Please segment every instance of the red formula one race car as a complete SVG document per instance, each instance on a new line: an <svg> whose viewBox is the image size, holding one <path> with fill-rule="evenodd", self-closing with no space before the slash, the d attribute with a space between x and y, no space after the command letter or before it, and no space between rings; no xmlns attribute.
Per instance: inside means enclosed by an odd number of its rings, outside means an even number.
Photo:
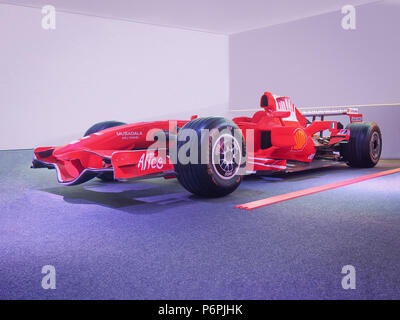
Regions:
<svg viewBox="0 0 400 320"><path fill-rule="evenodd" d="M66 185L76 185L96 177L108 181L136 178L154 177L177 178L184 188L193 193L201 196L212 197L224 196L234 191L239 186L245 174L265 174L278 171L289 172L324 166L345 161L350 167L374 167L381 156L382 140L380 129L375 122L364 122L357 109L351 108L310 110L302 113L297 109L288 97L276 96L266 91L261 97L260 110L251 117L238 117L231 120L220 117L211 117L199 118L193 115L191 120L171 120L126 124L114 121L109 121L96 124L89 129L82 138L61 147L41 147L34 150L35 155L32 167L56 169L59 183ZM347 115L351 120L345 129L339 121L325 121L325 117L332 115Z"/></svg>

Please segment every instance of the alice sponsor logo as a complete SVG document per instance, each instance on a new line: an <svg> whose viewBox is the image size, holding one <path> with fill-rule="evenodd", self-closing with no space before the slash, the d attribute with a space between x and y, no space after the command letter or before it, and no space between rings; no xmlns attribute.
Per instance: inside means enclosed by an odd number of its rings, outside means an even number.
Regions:
<svg viewBox="0 0 400 320"><path fill-rule="evenodd" d="M162 169L164 166L164 162L162 157L156 156L152 153L145 153L147 154L142 154L142 155L138 163L138 168L140 168L142 172L143 171L150 169Z"/></svg>

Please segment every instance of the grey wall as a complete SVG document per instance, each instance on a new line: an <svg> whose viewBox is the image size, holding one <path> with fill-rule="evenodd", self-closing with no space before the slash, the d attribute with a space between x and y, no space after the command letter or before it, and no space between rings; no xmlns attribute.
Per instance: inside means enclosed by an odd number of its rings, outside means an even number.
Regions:
<svg viewBox="0 0 400 320"><path fill-rule="evenodd" d="M0 4L0 112L1 116L0 135L0 149L31 148L35 146L61 145L80 137L92 123L107 120L118 120L128 122L174 118L188 119L193 114L203 115L225 113L228 106L228 36L171 28L58 12L56 30L47 31L41 28L42 13L39 9Z"/></svg>
<svg viewBox="0 0 400 320"><path fill-rule="evenodd" d="M391 103L400 102L400 36L400 6L391 1L357 7L357 30L345 31L341 26L342 15L340 11L313 17L289 23L234 35L230 37L230 105L231 109L258 106L260 95L267 90L277 94L290 96L297 106ZM398 141L400 134L400 107L361 108L366 120L376 121L382 129L384 141L383 158L400 158L400 149Z"/></svg>

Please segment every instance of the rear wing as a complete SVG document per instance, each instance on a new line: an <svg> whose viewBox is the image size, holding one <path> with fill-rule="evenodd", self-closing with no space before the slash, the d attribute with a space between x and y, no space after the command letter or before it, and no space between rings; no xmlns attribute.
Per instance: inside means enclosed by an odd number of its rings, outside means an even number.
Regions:
<svg viewBox="0 0 400 320"><path fill-rule="evenodd" d="M301 113L304 116L328 116L333 115L331 116L342 115L352 115L359 114L358 108L337 108L324 107L320 108L297 108Z"/></svg>
<svg viewBox="0 0 400 320"><path fill-rule="evenodd" d="M350 108L342 107L338 108L332 107L321 107L319 108L297 108L304 117L313 117L313 121L315 121L316 117L320 117L323 121L325 116L331 116L348 115L350 119L350 122L361 122L363 121L362 114L360 114L358 108Z"/></svg>

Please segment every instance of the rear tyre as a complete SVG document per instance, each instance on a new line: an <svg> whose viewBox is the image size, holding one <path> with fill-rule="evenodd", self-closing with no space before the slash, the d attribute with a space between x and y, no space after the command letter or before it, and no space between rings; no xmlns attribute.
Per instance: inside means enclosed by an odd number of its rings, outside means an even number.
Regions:
<svg viewBox="0 0 400 320"><path fill-rule="evenodd" d="M382 149L382 135L379 126L373 122L361 122L357 123L352 123L347 126L346 129L350 129L350 140L343 146L342 153L344 159L350 167L368 168L373 167L377 164L380 158Z"/></svg>
<svg viewBox="0 0 400 320"><path fill-rule="evenodd" d="M126 123L115 121L106 121L98 123L95 124L86 131L84 135L85 137L97 132L110 128L118 126L125 125ZM105 172L97 175L97 178L101 179L101 180L109 182L115 180L113 172Z"/></svg>
<svg viewBox="0 0 400 320"><path fill-rule="evenodd" d="M178 180L182 186L192 193L204 197L219 197L227 195L234 191L241 183L246 165L246 147L241 131L233 122L221 117L209 117L205 118L198 118L189 122L178 132L176 154L176 164L174 165Z"/></svg>

